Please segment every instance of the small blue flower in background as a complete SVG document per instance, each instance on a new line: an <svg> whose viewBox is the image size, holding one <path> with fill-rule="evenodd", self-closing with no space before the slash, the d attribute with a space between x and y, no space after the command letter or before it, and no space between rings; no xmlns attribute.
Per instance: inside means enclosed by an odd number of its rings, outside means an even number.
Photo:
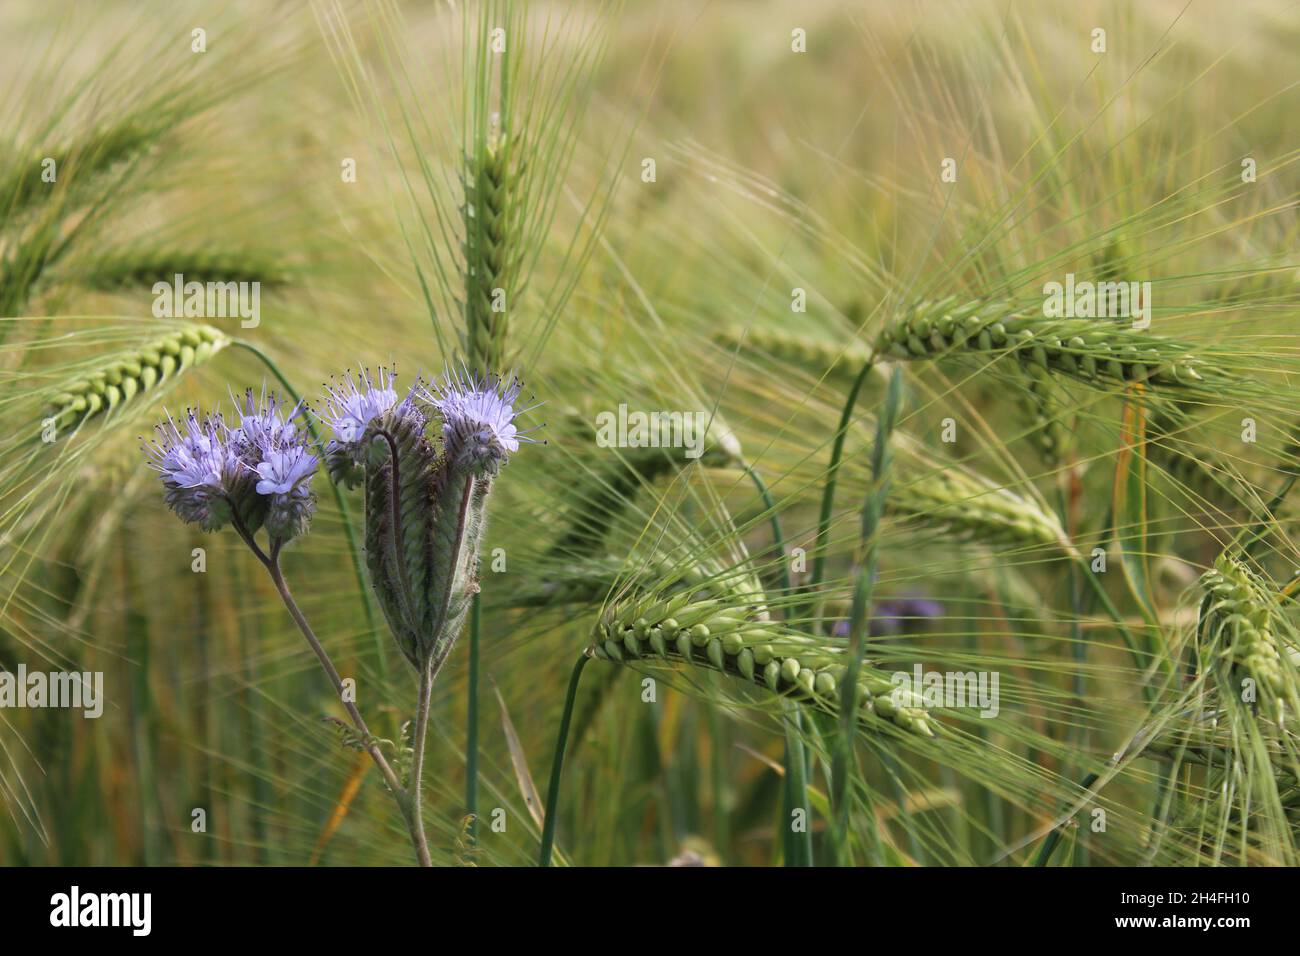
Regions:
<svg viewBox="0 0 1300 956"><path fill-rule="evenodd" d="M906 596L881 600L875 604L869 624L870 636L890 636L914 631L920 619L934 619L943 617L943 605L931 599L913 596ZM839 637L849 637L849 620L841 620L834 625L833 634Z"/></svg>

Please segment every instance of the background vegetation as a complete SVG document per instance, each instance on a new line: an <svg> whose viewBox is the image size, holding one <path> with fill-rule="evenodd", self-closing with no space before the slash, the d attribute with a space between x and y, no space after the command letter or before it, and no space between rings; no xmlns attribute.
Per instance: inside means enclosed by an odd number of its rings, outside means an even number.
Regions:
<svg viewBox="0 0 1300 956"><path fill-rule="evenodd" d="M525 865L537 861L545 792L571 668L626 602L666 595L688 570L802 635L815 658L842 661L856 592L869 670L998 671L1001 714L938 713L932 738L880 719L857 726L847 766L835 714L697 664L594 660L582 672L556 818L556 864L1243 864L1297 863L1297 642L1292 601L1297 349L1297 11L1291 3L659 3L450 6L376 3L6 4L0 11L0 593L0 666L103 671L108 704L99 721L61 710L0 710L0 861L9 864L407 864L403 824L364 755L344 748L323 716L342 712L276 596L236 538L177 526L137 448L157 417L279 376L306 396L341 369L395 362L406 381L465 355L465 200L505 128L510 305L501 363L522 371L549 444L522 448L494 496L484 555L504 548L505 571L484 566L475 748L468 741L469 643L464 640L435 685L424 812L436 864ZM365 601L339 506L321 477L316 525L284 558L297 595L377 732L397 740L417 683ZM1042 285L1066 275L1152 282L1153 324L1142 340L1097 318L1080 346L1042 320ZM262 282L260 325L210 317L205 339L151 315L153 281L173 275ZM706 456L597 446L594 420L619 406L711 412ZM936 323L965 309L1031 336L962 349ZM486 81L483 30L504 21L517 75L506 97ZM893 373L901 389L892 434L877 421ZM468 828L467 757L475 749L479 826ZM810 839L790 834L790 809L810 808ZM837 483L824 536L817 532L829 477ZM42 158L58 160L58 183L40 181ZM878 432L894 460L872 469ZM207 52L191 52L193 28L206 29Z"/></svg>

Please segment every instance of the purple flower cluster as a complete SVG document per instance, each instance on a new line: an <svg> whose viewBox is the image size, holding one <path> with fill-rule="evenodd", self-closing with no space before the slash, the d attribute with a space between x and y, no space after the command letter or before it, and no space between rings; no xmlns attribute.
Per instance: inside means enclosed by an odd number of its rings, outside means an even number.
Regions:
<svg viewBox="0 0 1300 956"><path fill-rule="evenodd" d="M157 426L157 438L145 445L146 455L162 479L166 503L182 519L212 532L235 520L250 535L264 525L273 539L287 540L305 531L316 505L310 486L318 459L308 451L306 436L295 421L301 407L286 411L274 395L263 393L259 400L250 390L235 403L239 424L232 426L218 413L202 416L190 409L180 427L171 417Z"/></svg>
<svg viewBox="0 0 1300 956"><path fill-rule="evenodd" d="M463 371L449 372L435 388L424 389L424 395L442 417L445 455L457 465L494 476L523 442L536 441L517 429L514 420L529 409L516 409L521 387L520 380L478 379Z"/></svg>
<svg viewBox="0 0 1300 956"><path fill-rule="evenodd" d="M201 417L193 410L188 410L182 424L178 426L172 417L156 426L157 439L144 445L151 466L160 472L166 504L185 522L200 524L205 530L215 531L230 521L233 500L244 498L247 482L241 470L239 460L226 439L225 425L218 416Z"/></svg>
<svg viewBox="0 0 1300 956"><path fill-rule="evenodd" d="M417 380L404 397L399 397L393 373L380 367L373 375L364 368L355 379L351 373L326 387L325 400L319 418L334 433L324 449L330 474L352 487L359 482L368 455L375 454L382 460L388 449L371 447L376 427L391 430L409 428L422 433L427 420L416 399L429 404L442 420L443 454L453 467L470 469L481 474L495 475L521 443L534 441L516 428L515 419L527 409L515 409L521 386L518 380L477 379L465 371L447 373L442 380L428 387Z"/></svg>
<svg viewBox="0 0 1300 956"><path fill-rule="evenodd" d="M373 375L364 367L355 379L350 372L326 387L324 403L318 417L334 434L325 447L326 463L332 477L351 487L360 482L367 456L372 454L369 438L373 436L372 429L391 415L390 425L405 425L420 433L425 426L425 417L414 401L418 391L418 383L400 400L395 385L396 374L381 366Z"/></svg>
<svg viewBox="0 0 1300 956"><path fill-rule="evenodd" d="M234 522L250 535L265 526L273 540L285 541L305 531L316 506L311 484L319 462L298 419L302 405L287 408L264 390L259 398L250 390L234 401L237 423L229 424L218 411L204 416L191 409L179 425L171 416L157 426L157 439L145 443L145 453L163 481L166 503L183 520L212 531ZM370 455L382 461L391 449L385 444L372 442L377 430L421 437L428 421L417 399L429 403L442 419L443 455L451 466L493 476L527 437L514 426L520 382L476 379L465 373L450 373L432 389L416 383L400 397L391 371L381 368L374 373L364 370L328 385L319 418L333 432L324 449L325 462L334 479L353 486L361 480Z"/></svg>

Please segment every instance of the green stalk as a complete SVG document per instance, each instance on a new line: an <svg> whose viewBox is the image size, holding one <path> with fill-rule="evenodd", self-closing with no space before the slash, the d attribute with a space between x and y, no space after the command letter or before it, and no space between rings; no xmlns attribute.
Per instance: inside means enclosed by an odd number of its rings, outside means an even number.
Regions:
<svg viewBox="0 0 1300 956"><path fill-rule="evenodd" d="M588 654L582 653L573 668L567 690L558 733L547 795L539 859L539 867L550 867L558 807L559 789L565 750L575 701L582 671L589 659Z"/></svg>
<svg viewBox="0 0 1300 956"><path fill-rule="evenodd" d="M787 700L784 705L787 728L785 752L784 803L782 825L784 849L784 862L787 867L810 867L814 865L811 826L811 812L807 795L807 781L805 751L802 735L802 717L799 705ZM804 830L799 834L792 829L793 813L797 808L804 812Z"/></svg>
<svg viewBox="0 0 1300 956"><path fill-rule="evenodd" d="M284 578L279 562L279 541L272 542L270 555L263 552L236 516L235 529L266 568L284 604L327 675L360 738L360 744L370 756L384 778L406 822L419 865L426 867L432 866L425 833L419 823L419 800L418 783L413 801L411 792L402 787L400 780L383 754L374 735L370 731L358 709L345 692L341 676L294 599Z"/></svg>
<svg viewBox="0 0 1300 956"><path fill-rule="evenodd" d="M1054 829L1046 838L1034 862L1034 867L1046 867L1062 838L1065 824L1061 826ZM1081 789L1085 791L1092 787L1099 777L1097 773L1091 773L1081 782Z"/></svg>
<svg viewBox="0 0 1300 956"><path fill-rule="evenodd" d="M408 790L410 808L409 821L412 834L418 836L419 842L415 846L422 865L431 866L422 819L422 804L423 794L422 783L429 710L434 673L431 666L426 665L421 672L416 719L413 741L413 753Z"/></svg>
<svg viewBox="0 0 1300 956"><path fill-rule="evenodd" d="M479 646L481 607L480 593L476 593L472 600L470 621L466 764L466 812L471 818L465 835L471 846L476 840L476 817L478 770L479 655Z"/></svg>
<svg viewBox="0 0 1300 956"><path fill-rule="evenodd" d="M1149 651L1145 651L1124 622L1122 616L1106 592L1097 575L1092 572L1084 558L1078 557L1073 561L1080 570L1080 575L1088 584L1108 615L1112 620L1140 670L1145 668L1144 659L1154 656ZM1148 703L1153 702L1155 691L1148 683L1144 683L1142 688L1144 697ZM1169 661L1162 660L1162 670L1169 671Z"/></svg>
<svg viewBox="0 0 1300 956"><path fill-rule="evenodd" d="M901 404L902 384L901 371L896 369L890 379L885 399L877 421L877 429L872 456L872 484L862 508L861 531L855 563L854 590L850 614L848 662L841 684L840 726L832 758L831 799L833 822L833 839L837 863L842 866L849 863L848 835L849 809L847 800L849 768L852 756L859 702L859 680L866 649L866 638L878 561L876 538L889 488L891 458L889 444Z"/></svg>
<svg viewBox="0 0 1300 956"><path fill-rule="evenodd" d="M127 656L138 665L130 670L129 692L130 708L130 744L135 766L140 830L142 834L140 862L147 867L159 863L162 849L159 831L151 821L161 814L156 768L157 742L154 732L159 720L152 691L148 682L150 642L147 637L146 615L130 605L125 616ZM132 564L124 556L121 563L129 584L133 584Z"/></svg>
<svg viewBox="0 0 1300 956"><path fill-rule="evenodd" d="M793 722L787 718L785 735L783 792L785 796L783 828L784 858L787 866L812 865L811 820L807 820L809 827L806 847L790 829L791 810L801 806L810 816L811 812L806 793L806 765L803 758L804 750L801 737L801 718L796 705ZM782 585L785 594L793 594L788 559L780 518L769 490L756 469L748 464L745 470L753 482L768 512L775 548L779 551Z"/></svg>
<svg viewBox="0 0 1300 956"><path fill-rule="evenodd" d="M821 506L814 548L815 552L813 571L806 591L812 598L811 604L816 602L815 595L824 578L826 561L825 544L828 535L833 511L838 469L842 457L844 444L858 396L864 383L874 366L875 356L874 350L854 381L845 402L833 444Z"/></svg>
<svg viewBox="0 0 1300 956"><path fill-rule="evenodd" d="M726 727L718 707L709 707L708 714L710 745L710 780L714 804L714 845L725 862L729 841L729 823L725 797L727 790L726 744L724 738Z"/></svg>
<svg viewBox="0 0 1300 956"><path fill-rule="evenodd" d="M768 513L773 536L773 543L779 554L783 590L785 594L792 594L793 592L787 553L779 514L769 491L756 469L747 464L745 470L755 485Z"/></svg>
<svg viewBox="0 0 1300 956"><path fill-rule="evenodd" d="M1249 532L1249 540L1240 546L1242 554L1246 557L1252 557L1262 542L1266 539L1270 521L1276 523L1275 514L1280 507L1300 476L1292 474L1287 476L1282 485L1267 505L1261 518Z"/></svg>

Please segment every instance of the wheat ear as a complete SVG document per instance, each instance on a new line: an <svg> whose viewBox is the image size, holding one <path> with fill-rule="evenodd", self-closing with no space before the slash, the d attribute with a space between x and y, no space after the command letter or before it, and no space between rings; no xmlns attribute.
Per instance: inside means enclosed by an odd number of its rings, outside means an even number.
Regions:
<svg viewBox="0 0 1300 956"><path fill-rule="evenodd" d="M1193 346L1127 326L1109 325L1100 329L1096 320L1020 317L1009 314L1005 305L976 302L959 304L951 300L937 303L922 303L887 324L876 340L877 351L901 360L934 359L978 354L990 358L1007 357L1022 365L1032 364L1049 373L1063 375L1096 387L1139 381L1162 387L1217 395L1227 383L1239 383L1239 378L1195 355Z"/></svg>
<svg viewBox="0 0 1300 956"><path fill-rule="evenodd" d="M134 286L148 286L160 281L170 283L178 273L188 280L222 282L256 281L264 285L278 285L289 281L289 275L281 265L265 257L239 250L210 250L144 246L110 252L86 262L71 272L70 277L82 285L92 289L111 290Z"/></svg>
<svg viewBox="0 0 1300 956"><path fill-rule="evenodd" d="M871 350L861 343L854 341L844 344L823 341L781 329L758 329L741 326L734 326L715 334L714 341L730 349L738 346L764 354L773 359L798 365L818 374L824 373L836 377L853 377L871 360Z"/></svg>
<svg viewBox="0 0 1300 956"><path fill-rule="evenodd" d="M508 310L512 305L517 252L513 247L512 190L519 181L519 173L511 169L511 150L506 136L489 134L481 150L467 159L464 187L464 300L466 351L470 366L486 374L500 372L504 367L508 326Z"/></svg>
<svg viewBox="0 0 1300 956"><path fill-rule="evenodd" d="M740 678L764 688L833 713L838 711L841 681L849 664L843 649L764 618L761 607L714 600L695 600L688 591L666 598L651 596L617 602L605 610L597 625L591 653L599 658L620 662L649 657L678 661ZM861 720L870 723L881 718L921 736L934 736L934 723L919 700L900 691L882 672L865 666L859 676Z"/></svg>
<svg viewBox="0 0 1300 956"><path fill-rule="evenodd" d="M886 507L892 515L920 524L942 529L961 539L992 545L1020 547L1053 547L1070 557L1077 557L1077 552L1055 516L1041 508L1031 500L960 469L954 468L895 483Z"/></svg>
<svg viewBox="0 0 1300 956"><path fill-rule="evenodd" d="M67 388L53 399L49 412L60 428L78 425L101 413L106 413L158 387L191 367L205 362L232 342L221 330L203 325L189 325L156 338L124 355L107 358L98 370Z"/></svg>
<svg viewBox="0 0 1300 956"><path fill-rule="evenodd" d="M1202 577L1199 586L1204 595L1200 633L1203 648L1209 652L1211 659L1227 661L1235 672L1253 678L1259 685L1278 695L1285 694L1287 685L1283 669L1292 666L1279 652L1277 633L1280 615L1275 596L1245 563L1229 555L1220 555L1213 568Z"/></svg>

